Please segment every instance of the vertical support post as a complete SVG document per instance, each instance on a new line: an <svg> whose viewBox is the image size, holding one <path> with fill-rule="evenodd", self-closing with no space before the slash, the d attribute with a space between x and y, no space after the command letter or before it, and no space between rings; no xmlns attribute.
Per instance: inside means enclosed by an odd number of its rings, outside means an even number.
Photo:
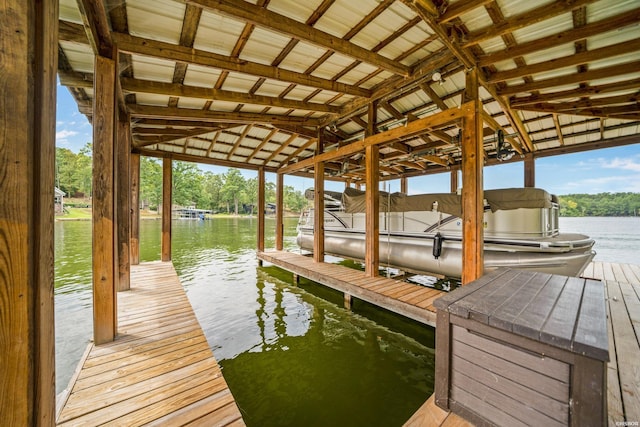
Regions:
<svg viewBox="0 0 640 427"><path fill-rule="evenodd" d="M457 168L452 168L452 169L450 173L450 189L451 193L456 193L459 186L459 172Z"/></svg>
<svg viewBox="0 0 640 427"><path fill-rule="evenodd" d="M400 192L406 194L408 193L408 178L406 177L402 177L400 180Z"/></svg>
<svg viewBox="0 0 640 427"><path fill-rule="evenodd" d="M171 240L172 200L172 160L169 158L163 158L163 190L162 195L163 199L162 220L161 258L163 262L171 261Z"/></svg>
<svg viewBox="0 0 640 427"><path fill-rule="evenodd" d="M133 265L139 265L139 241L140 219L140 153L132 153L130 158L131 186L131 198L130 207L131 211L130 216L131 220L130 237L131 238L130 245L131 254L130 255L130 263Z"/></svg>
<svg viewBox="0 0 640 427"><path fill-rule="evenodd" d="M0 311L2 318L2 338L0 342L0 419L4 425L55 425L54 296L54 183L58 14L58 2L27 2L20 0L7 0L0 9L0 62L3 68L0 83L0 162L0 281Z"/></svg>
<svg viewBox="0 0 640 427"><path fill-rule="evenodd" d="M118 291L130 290L130 233L131 229L130 188L131 170L130 172L131 144L130 122L128 114L120 112L117 127L117 145L116 152L117 160L115 164L117 173L117 212L118 224L117 233L118 245L117 243L119 265L118 272Z"/></svg>
<svg viewBox="0 0 640 427"><path fill-rule="evenodd" d="M352 309L352 295L348 294L349 293L344 293L344 300L343 298L344 303L344 307L345 309L350 310Z"/></svg>
<svg viewBox="0 0 640 427"><path fill-rule="evenodd" d="M257 250L260 252L264 252L265 248L265 190L266 185L265 172L263 165L258 170L258 200L257 213L258 217L257 238ZM263 263L259 258L258 264L262 267Z"/></svg>
<svg viewBox="0 0 640 427"><path fill-rule="evenodd" d="M117 60L97 55L95 59L93 121L93 157L94 161L92 214L93 220L93 279L94 317L94 342L98 345L115 340L117 325L117 302L116 293L118 276L117 243L117 213L115 203L117 192L115 170L115 125L117 104L116 95L116 82Z"/></svg>
<svg viewBox="0 0 640 427"><path fill-rule="evenodd" d="M314 246L313 257L315 262L324 262L324 177L324 172L325 168L323 162L316 162L314 168Z"/></svg>
<svg viewBox="0 0 640 427"><path fill-rule="evenodd" d="M315 262L324 262L324 242L325 238L324 231L324 184L325 166L323 162L316 162L314 166L314 244L313 257ZM318 140L316 150L316 154L322 154L324 146L324 127L318 128Z"/></svg>
<svg viewBox="0 0 640 427"><path fill-rule="evenodd" d="M279 173L278 172L276 183L276 228L275 232L276 236L276 242L275 240L276 250L283 251L284 229L283 217L284 191L284 175Z"/></svg>
<svg viewBox="0 0 640 427"><path fill-rule="evenodd" d="M376 277L379 273L379 164L379 147L376 145L371 145L366 147L365 159L366 163L366 172L365 176L366 186L366 227L365 231L366 235L365 240L365 272L368 277ZM369 104L368 113L368 124L366 136L371 136L376 133L377 113L377 103L373 102Z"/></svg>
<svg viewBox="0 0 640 427"><path fill-rule="evenodd" d="M535 161L533 153L526 153L524 161L524 187L535 187Z"/></svg>
<svg viewBox="0 0 640 427"><path fill-rule="evenodd" d="M462 276L462 283L467 284L483 275L484 254L483 249L483 167L484 155L482 141L483 132L482 105L478 92L478 69L474 68L466 73L466 101L474 101L475 106L472 112L464 117L463 124L462 153L462 163L463 185L462 193L463 221Z"/></svg>

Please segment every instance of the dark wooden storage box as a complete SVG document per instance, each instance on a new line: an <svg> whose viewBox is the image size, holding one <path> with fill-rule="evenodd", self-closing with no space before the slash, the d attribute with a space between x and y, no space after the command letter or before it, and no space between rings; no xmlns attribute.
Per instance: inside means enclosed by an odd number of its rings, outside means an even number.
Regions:
<svg viewBox="0 0 640 427"><path fill-rule="evenodd" d="M600 281L501 268L435 301L437 311L435 404L461 416L478 425L518 426L605 425L607 420L606 379L608 348L604 285Z"/></svg>

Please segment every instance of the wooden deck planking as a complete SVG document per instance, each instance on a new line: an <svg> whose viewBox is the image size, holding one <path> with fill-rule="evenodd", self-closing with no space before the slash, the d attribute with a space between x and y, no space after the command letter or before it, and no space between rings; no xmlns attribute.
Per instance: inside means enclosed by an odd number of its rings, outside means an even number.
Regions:
<svg viewBox="0 0 640 427"><path fill-rule="evenodd" d="M73 379L68 397L62 402L57 421L59 426L90 425L220 425L244 425L240 412L227 385L171 263L156 262L132 266L131 290L118 294L119 322L119 335L114 342L97 346L91 345L86 356L81 363L81 368Z"/></svg>
<svg viewBox="0 0 640 427"><path fill-rule="evenodd" d="M608 391L609 425L614 427L617 422L634 422L640 420L640 358L640 297L640 267L629 264L617 264L593 261L593 277L605 281L607 292L607 308L610 344L610 361L608 365Z"/></svg>
<svg viewBox="0 0 640 427"><path fill-rule="evenodd" d="M312 258L286 251L270 251L268 252L258 252L258 258L298 275L345 293L388 310L412 319L435 327L436 314L432 304L432 300L445 293L418 285L382 277L366 277L365 272L339 265L315 262ZM418 304L426 301L430 301L426 308Z"/></svg>

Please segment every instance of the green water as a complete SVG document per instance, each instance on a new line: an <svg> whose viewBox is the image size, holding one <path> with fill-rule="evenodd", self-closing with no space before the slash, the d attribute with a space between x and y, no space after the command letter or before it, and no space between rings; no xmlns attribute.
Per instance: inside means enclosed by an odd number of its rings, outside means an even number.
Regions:
<svg viewBox="0 0 640 427"><path fill-rule="evenodd" d="M219 218L209 221L173 221L173 263L248 426L401 426L433 391L434 359L432 329L357 301L352 312L342 308L342 295L325 287L304 280L294 287L290 274L271 266L259 267L255 256L257 220L245 218ZM65 387L91 335L90 222L61 222L56 224L56 345L59 391ZM141 226L141 261L152 261L160 258L160 221L142 221ZM285 224L285 248L295 250L295 219L286 219ZM266 247L273 247L274 220L267 220Z"/></svg>

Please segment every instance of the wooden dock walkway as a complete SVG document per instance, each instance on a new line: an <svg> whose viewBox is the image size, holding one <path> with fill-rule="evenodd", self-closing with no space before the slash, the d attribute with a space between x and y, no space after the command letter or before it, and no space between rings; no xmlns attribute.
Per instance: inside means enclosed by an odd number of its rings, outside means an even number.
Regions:
<svg viewBox="0 0 640 427"><path fill-rule="evenodd" d="M583 273L583 277L593 278L604 281L607 294L607 311L609 334L610 361L608 365L607 380L609 426L614 426L618 423L640 421L640 266L628 264L609 263L596 261L591 263Z"/></svg>
<svg viewBox="0 0 640 427"><path fill-rule="evenodd" d="M90 345L70 385L69 392L61 400L58 413L57 426L131 425L245 426L241 415L173 267L171 262L153 262L131 267L131 290L118 293L118 337L114 342L98 346Z"/></svg>
<svg viewBox="0 0 640 427"><path fill-rule="evenodd" d="M582 276L604 281L607 294L607 319L609 334L610 361L608 365L608 410L609 426L615 426L625 422L636 422L640 420L640 329L640 266L594 261L586 268ZM314 262L311 258L287 251L258 252L258 258L296 274L402 315L435 327L435 310L433 303L443 292L395 280L383 278L367 278L363 272L339 265ZM470 426L468 422L456 415L436 407L433 396L406 422L405 427L448 426Z"/></svg>
<svg viewBox="0 0 640 427"><path fill-rule="evenodd" d="M340 265L315 262L312 258L291 252L285 251L258 252L258 258L291 272L388 310L434 327L436 322L436 316L433 301L445 293L444 292L419 285L382 277L371 278L366 276L364 272Z"/></svg>

